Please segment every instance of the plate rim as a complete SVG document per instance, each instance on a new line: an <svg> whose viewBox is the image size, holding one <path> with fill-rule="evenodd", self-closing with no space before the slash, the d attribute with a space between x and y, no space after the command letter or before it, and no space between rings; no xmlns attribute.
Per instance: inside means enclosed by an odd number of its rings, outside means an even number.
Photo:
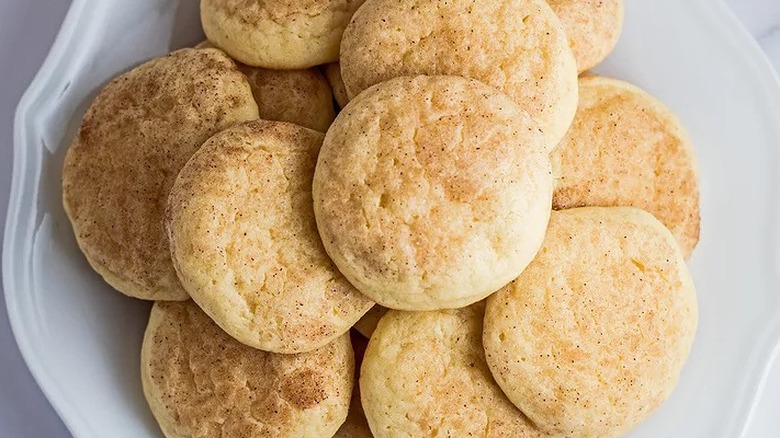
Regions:
<svg viewBox="0 0 780 438"><path fill-rule="evenodd" d="M51 78L58 76L53 73L76 62L74 58L66 56L78 37L80 25L88 14L89 0L73 0L52 46L44 62L20 100L14 116L12 178L4 236L2 260L4 298L13 335L26 365L38 386L70 433L77 438L96 436L89 424L68 402L68 398L37 357L18 312L17 294L30 286L16 278L16 272L27 272L32 269L27 259L12 256L19 253L32 253L20 249L32 246L36 225L29 222L23 225L21 207L26 191L37 182L40 172L39 165L32 176L25 165L31 160L40 159L40 148L34 147L27 129L39 122L31 110L44 99L50 98L41 92L52 85ZM741 407L740 414L734 416L729 429L737 433L737 437L745 437L757 409L758 402L765 389L771 366L780 357L780 309L766 324L752 352L751 359L757 375L742 385L746 396L738 402ZM773 94L780 105L780 78L762 49L724 0L698 1L703 7L711 9L720 21L726 24L736 43L755 64L757 75L762 76L767 93ZM780 137L780 126L766 128L775 129ZM773 273L777 274L778 267L774 267Z"/></svg>
<svg viewBox="0 0 780 438"><path fill-rule="evenodd" d="M3 243L2 262L3 292L8 316L14 338L26 365L38 386L71 435L77 438L94 436L94 432L82 415L68 403L66 395L37 358L19 315L16 294L30 285L16 279L16 273L20 270L31 270L32 266L28 263L19 266L21 260L11 255L19 253L29 254L33 251L17 251L21 248L31 248L33 243L29 238L31 233L34 241L34 225L28 222L26 232L14 232L20 230L21 208L26 188L38 180L41 169L36 169L35 175L29 176L26 165L30 158L38 159L41 151L36 147L32 147L27 129L37 121L31 111L42 98L43 90L60 67L68 65L67 49L73 45L78 34L79 23L84 20L89 0L73 0L54 41L43 63L19 101L14 117L13 134L13 154L11 188L9 197Z"/></svg>

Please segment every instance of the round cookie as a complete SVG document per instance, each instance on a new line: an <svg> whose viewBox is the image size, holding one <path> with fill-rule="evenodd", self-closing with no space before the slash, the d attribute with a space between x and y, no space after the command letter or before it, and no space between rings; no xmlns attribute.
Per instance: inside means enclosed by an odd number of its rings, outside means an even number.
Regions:
<svg viewBox="0 0 780 438"><path fill-rule="evenodd" d="M365 294L384 307L406 310L431 310L463 307L485 298L515 278L533 258L542 241L550 213L552 179L544 136L528 115L503 94L477 81L452 76L400 77L375 86L358 96L341 112L327 134L319 158L313 185L314 211L325 248L342 273Z"/></svg>
<svg viewBox="0 0 780 438"><path fill-rule="evenodd" d="M212 135L235 124L258 118L258 111L245 76L238 71L234 62L220 51L184 49L150 61L111 81L96 97L85 115L80 129L66 156L63 171L63 204L74 230L79 246L94 269L114 288L131 297L154 300L183 300L188 298L174 271L163 224L163 214L169 191L177 174L194 152Z"/></svg>
<svg viewBox="0 0 780 438"><path fill-rule="evenodd" d="M357 332L366 338L370 338L375 330L380 320L388 311L388 309L376 304L372 309L361 318L354 326Z"/></svg>
<svg viewBox="0 0 780 438"><path fill-rule="evenodd" d="M209 40L239 61L251 66L275 69L302 69L338 60L342 35L353 14L364 0L201 0L201 18L204 30Z"/></svg>
<svg viewBox="0 0 780 438"><path fill-rule="evenodd" d="M468 436L545 437L506 397L493 379L486 363L482 342L483 302L463 309L433 312L407 312L391 311L383 318L369 343L361 369L360 383L363 406L374 437L416 437L435 436L464 437Z"/></svg>
<svg viewBox="0 0 780 438"><path fill-rule="evenodd" d="M563 137L574 116L577 105L577 68L566 34L558 18L543 0L487 0L476 3L472 0L434 0L423 2L416 0L368 0L354 16L344 35L341 50L341 73L350 99L371 86L394 77L420 75L454 75L475 79L499 89L512 98L534 119L548 136L549 151Z"/></svg>
<svg viewBox="0 0 780 438"><path fill-rule="evenodd" d="M569 38L570 44L576 60L579 72L584 72L598 65L611 53L618 41L622 31L624 12L623 0L546 0L560 19Z"/></svg>
<svg viewBox="0 0 780 438"><path fill-rule="evenodd" d="M167 222L174 264L183 284L194 300L230 335L249 346L277 353L300 353L318 348L348 331L374 304L354 288L338 271L328 257L319 238L312 209L311 183L318 152L323 138L322 134L293 124L257 120L219 133L206 142L181 171L171 192L167 216Z"/></svg>
<svg viewBox="0 0 780 438"><path fill-rule="evenodd" d="M159 302L154 305L145 334L141 354L141 373L144 395L166 438L186 438L228 436L235 437L309 437L316 438L333 435L346 418L353 384L354 359L348 334L321 348L305 354L285 355L264 352L239 343L224 332L192 302Z"/></svg>
<svg viewBox="0 0 780 438"><path fill-rule="evenodd" d="M656 99L633 85L618 80L595 76L580 79L580 101L577 115L568 134L551 155L555 177L554 209L563 209L586 206L631 206L641 208L653 214L670 229L677 239L687 259L699 241L700 221L699 190L695 156L688 135L675 115Z"/></svg>
<svg viewBox="0 0 780 438"><path fill-rule="evenodd" d="M328 81L317 68L294 70L274 70L247 66L239 63L238 68L247 76L253 95L258 106L259 118L272 121L278 121L294 123L307 128L325 133L335 118L334 98ZM216 48L211 42L205 41L194 47L198 49L207 48Z"/></svg>
<svg viewBox="0 0 780 438"><path fill-rule="evenodd" d="M337 61L336 63L331 63L324 66L324 70L332 91L334 97L340 108L344 108L349 102L349 98L343 81L341 75L341 70L340 65Z"/></svg>
<svg viewBox="0 0 780 438"><path fill-rule="evenodd" d="M553 212L545 242L537 257L518 279L488 299L484 324L484 346L491 371L508 398L539 427L549 433L587 437L615 437L623 435L648 417L671 393L691 348L697 325L697 305L695 289L681 252L671 233L649 213L635 208L601 208L595 207Z"/></svg>

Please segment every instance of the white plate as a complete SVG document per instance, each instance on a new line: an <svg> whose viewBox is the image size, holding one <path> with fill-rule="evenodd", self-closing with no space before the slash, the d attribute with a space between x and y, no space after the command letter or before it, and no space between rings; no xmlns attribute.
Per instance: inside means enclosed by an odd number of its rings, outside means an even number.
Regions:
<svg viewBox="0 0 780 438"><path fill-rule="evenodd" d="M780 143L780 86L758 47L719 0L627 0L625 32L617 51L598 71L639 84L676 110L692 135L700 161L702 180L702 241L691 263L699 291L701 322L693 353L672 399L630 436L735 437L744 433L772 353L780 339L779 246L778 147ZM142 397L139 374L139 348L149 305L113 293L89 267L79 251L61 205L60 175L63 157L86 106L103 83L147 58L199 41L198 2L190 0L75 0L46 63L21 102L16 116L14 175L3 257L7 307L17 341L32 373L72 433L79 438L160 436Z"/></svg>

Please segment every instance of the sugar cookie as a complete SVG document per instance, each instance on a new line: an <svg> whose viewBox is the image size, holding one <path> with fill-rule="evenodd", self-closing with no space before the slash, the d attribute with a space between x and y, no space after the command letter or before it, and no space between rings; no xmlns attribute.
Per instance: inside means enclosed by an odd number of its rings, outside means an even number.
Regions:
<svg viewBox="0 0 780 438"><path fill-rule="evenodd" d="M339 56L339 48L343 32L355 12L364 0L201 0L201 18L204 30L209 40L239 61L248 65L276 69L301 69L336 61Z"/></svg>
<svg viewBox="0 0 780 438"><path fill-rule="evenodd" d="M542 0L433 0L422 2L415 0L367 0L354 17L344 34L341 51L341 73L350 99L372 85L398 76L431 75L454 75L475 79L497 88L515 100L539 125L547 135L550 150L564 136L574 116L577 105L577 66L562 25L548 4Z"/></svg>
<svg viewBox="0 0 780 438"><path fill-rule="evenodd" d="M645 419L669 397L690 351L697 325L697 304L694 286L680 249L671 233L649 213L635 208L603 208L593 207L554 212L544 243L537 257L518 279L488 299L484 324L484 346L491 371L509 399L539 427L547 432L580 437L621 437Z"/></svg>
<svg viewBox="0 0 780 438"><path fill-rule="evenodd" d="M183 300L188 298L175 273L163 224L163 214L169 191L177 174L194 152L212 135L235 124L258 118L258 112L246 77L237 70L235 63L220 51L184 49L150 61L113 80L98 94L85 115L80 129L66 156L63 172L63 203L81 249L92 266L108 283L121 292L132 297L154 300Z"/></svg>
<svg viewBox="0 0 780 438"><path fill-rule="evenodd" d="M515 278L529 264L541 244L550 212L552 178L543 135L529 116L506 96L477 81L451 76L399 77L365 91L342 111L328 132L318 162L313 185L314 211L325 248L342 273L361 291L384 307L406 310L428 310L463 307L485 298Z"/></svg>
<svg viewBox="0 0 780 438"><path fill-rule="evenodd" d="M166 438L227 437L264 437L317 438L333 435L346 418L353 384L354 360L349 335L343 335L329 344L309 353L293 355L280 355L251 348L234 340L209 319L194 302L158 302L153 307L144 338L141 356L141 373L144 395Z"/></svg>
<svg viewBox="0 0 780 438"><path fill-rule="evenodd" d="M695 158L691 143L686 132L674 114L656 99L633 85L618 80L595 76L580 79L580 103L576 118L568 134L551 155L555 178L554 208L559 209L587 206L634 206L652 213L672 231L688 258L698 242L700 229L699 190Z"/></svg>
<svg viewBox="0 0 780 438"><path fill-rule="evenodd" d="M167 218L174 264L184 286L196 302L227 332L241 342L256 348L279 353L306 352L320 347L346 332L374 304L359 292L340 274L327 255L318 236L312 208L311 183L318 152L323 138L322 134L293 124L257 120L219 133L206 142L182 170L171 192Z"/></svg>
<svg viewBox="0 0 780 438"><path fill-rule="evenodd" d="M363 405L372 431L377 438L445 436L450 437L484 436L526 438L545 436L508 400L494 380L486 364L482 341L482 322L485 303L478 303L470 307L454 311L420 312L391 311L383 318L369 343L361 370L360 382Z"/></svg>
<svg viewBox="0 0 780 438"><path fill-rule="evenodd" d="M600 63L611 53L618 41L622 31L624 11L623 0L546 0L560 19L569 38L570 44L576 60L579 72L587 71Z"/></svg>

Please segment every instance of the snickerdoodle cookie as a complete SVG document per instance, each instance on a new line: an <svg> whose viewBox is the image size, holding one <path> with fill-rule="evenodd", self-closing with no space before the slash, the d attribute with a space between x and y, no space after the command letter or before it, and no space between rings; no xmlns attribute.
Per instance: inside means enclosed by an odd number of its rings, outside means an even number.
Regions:
<svg viewBox="0 0 780 438"><path fill-rule="evenodd" d="M194 302L158 302L153 307L144 338L141 355L141 373L144 395L166 438L227 437L260 437L319 438L333 435L347 417L353 383L354 359L348 334L341 336L319 349L304 354L284 355L265 352L243 345L222 331Z"/></svg>
<svg viewBox="0 0 780 438"><path fill-rule="evenodd" d="M570 44L576 60L579 72L583 72L592 68L599 64L611 53L618 41L622 30L624 11L623 0L547 0L547 2L560 19L569 38Z"/></svg>
<svg viewBox="0 0 780 438"><path fill-rule="evenodd" d="M700 227L699 189L695 156L689 137L677 117L659 101L637 87L618 80L595 76L581 78L579 108L574 122L567 135L551 155L555 179L554 208L559 209L587 206L634 206L650 212L670 229L677 239L687 259L698 243Z"/></svg>
<svg viewBox="0 0 780 438"><path fill-rule="evenodd" d="M361 367L368 341L363 335L352 333L351 339L355 356L355 375L356 381L353 387L353 392L349 410L347 417L344 423L336 433L333 438L372 438L373 436L368 425L362 405L358 380L360 367Z"/></svg>
<svg viewBox="0 0 780 438"><path fill-rule="evenodd" d="M563 26L548 4L543 0L433 0L422 2L415 0L367 0L354 16L344 35L341 50L341 72L348 94L352 98L372 85L399 76L428 75L454 75L475 79L499 89L513 99L537 122L548 138L549 150L564 136L574 116L577 104L577 66Z"/></svg>
<svg viewBox="0 0 780 438"><path fill-rule="evenodd" d="M360 385L362 401L371 430L377 438L442 436L447 437L481 436L527 438L545 436L508 400L494 380L486 363L482 340L484 302L463 309L432 312L409 312L391 311L383 318L369 343L361 369Z"/></svg>
<svg viewBox="0 0 780 438"><path fill-rule="evenodd" d="M174 264L183 284L194 300L227 332L241 342L256 348L279 353L305 352L321 347L349 330L374 305L342 276L328 257L319 238L312 209L311 184L317 157L323 138L322 134L293 124L257 120L226 130L209 139L184 167L171 192L167 220Z"/></svg>
<svg viewBox="0 0 780 438"><path fill-rule="evenodd" d="M378 85L359 95L342 111L327 134L316 169L313 187L314 209L320 234L331 258L352 284L384 307L406 310L429 310L464 307L488 296L515 278L533 258L542 241L551 209L552 179L545 138L531 118L508 97L478 81L452 76L400 77Z"/></svg>
<svg viewBox="0 0 780 438"><path fill-rule="evenodd" d="M334 98L328 81L318 69L314 68L299 70L276 70L239 66L248 78L253 94L258 105L259 117L266 120L288 122L325 133L335 118Z"/></svg>
<svg viewBox="0 0 780 438"><path fill-rule="evenodd" d="M112 286L126 295L149 300L187 300L187 294L179 282L171 262L168 240L163 227L163 215L169 191L179 171L196 150L212 135L235 124L256 119L258 112L247 79L224 53L213 49L203 50L185 49L150 61L113 80L98 94L85 115L80 129L66 156L63 172L63 202L80 247L90 264Z"/></svg>
<svg viewBox="0 0 780 438"><path fill-rule="evenodd" d="M544 243L537 257L515 281L488 299L484 324L484 346L491 371L509 399L539 427L547 432L580 437L620 437L643 421L669 397L690 351L696 330L698 310L694 285L682 254L672 234L658 220L643 210L625 207L593 207L554 212Z"/></svg>
<svg viewBox="0 0 780 438"><path fill-rule="evenodd" d="M339 48L343 33L353 14L364 0L201 0L201 18L204 30L209 40L239 61L248 65L276 69L301 69L336 61L339 56Z"/></svg>

